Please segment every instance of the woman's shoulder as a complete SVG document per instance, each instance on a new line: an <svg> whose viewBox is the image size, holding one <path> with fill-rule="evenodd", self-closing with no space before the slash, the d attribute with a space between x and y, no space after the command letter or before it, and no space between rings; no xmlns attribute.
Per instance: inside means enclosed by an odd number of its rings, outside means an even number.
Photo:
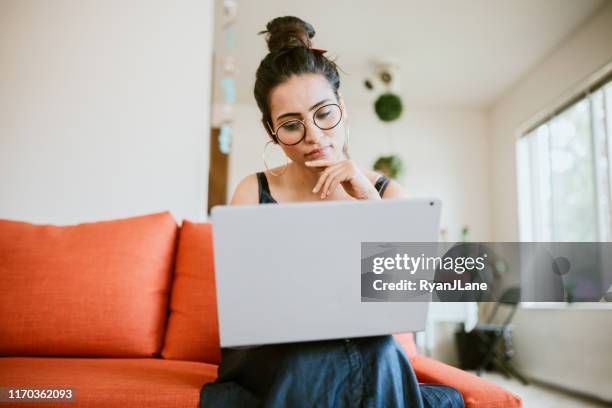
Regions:
<svg viewBox="0 0 612 408"><path fill-rule="evenodd" d="M367 169L363 171L365 172L364 173L372 183L373 184L375 184L383 174L372 170Z"/></svg>
<svg viewBox="0 0 612 408"><path fill-rule="evenodd" d="M259 190L258 177L257 173L252 173L242 179L238 184L235 189L231 200L229 205L250 204L259 204Z"/></svg>

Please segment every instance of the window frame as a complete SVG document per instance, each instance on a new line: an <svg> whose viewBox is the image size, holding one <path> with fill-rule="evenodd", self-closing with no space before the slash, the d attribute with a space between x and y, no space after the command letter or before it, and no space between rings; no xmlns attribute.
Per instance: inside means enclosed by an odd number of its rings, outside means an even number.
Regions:
<svg viewBox="0 0 612 408"><path fill-rule="evenodd" d="M534 140L529 140L529 136L539 131L545 126L546 131L550 132L549 128L554 119L571 109L576 104L584 99L588 100L590 135L593 159L593 169L597 166L599 157L597 150L598 141L594 126L595 122L592 95L608 86L612 86L612 62L611 62L571 90L546 109L541 111L517 130L515 144L516 174L519 237L521 242L540 241L555 241L554 231L545 232L541 225L535 225L545 219L554 220L553 214L554 210L552 201L550 202L547 217L537 216L545 210L541 207L546 204L540 197L542 193L539 182L533 181L537 151L533 148ZM612 106L607 106L604 92L603 100L605 117L608 124L603 131L607 132L604 137L608 167L608 198L608 213L605 218L612 224L612 128L608 123L612 123ZM595 171L594 177L595 189L596 233L597 241L607 241L612 238L612 225L602 226L602 215L597 201L600 197L599 190L600 185L599 172ZM550 144L547 151L550 152Z"/></svg>

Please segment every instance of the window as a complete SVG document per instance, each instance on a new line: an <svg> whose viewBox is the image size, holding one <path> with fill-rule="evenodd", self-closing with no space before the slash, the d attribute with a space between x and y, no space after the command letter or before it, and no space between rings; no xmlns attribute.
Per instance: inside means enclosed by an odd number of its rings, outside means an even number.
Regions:
<svg viewBox="0 0 612 408"><path fill-rule="evenodd" d="M517 163L519 186L519 204L521 241L556 241L578 242L583 241L609 241L612 237L611 223L612 217L611 189L612 173L612 82L609 75L603 83L589 90L588 94L572 101L546 120L524 134L517 142Z"/></svg>

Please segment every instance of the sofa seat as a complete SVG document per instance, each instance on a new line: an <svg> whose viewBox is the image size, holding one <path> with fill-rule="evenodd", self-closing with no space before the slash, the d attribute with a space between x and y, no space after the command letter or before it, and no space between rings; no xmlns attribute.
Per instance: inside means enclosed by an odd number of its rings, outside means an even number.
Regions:
<svg viewBox="0 0 612 408"><path fill-rule="evenodd" d="M422 355L416 355L411 361L419 382L424 383L445 384L455 388L463 395L464 401L467 408L519 408L523 405L520 397L515 395L501 387L485 380L475 375Z"/></svg>
<svg viewBox="0 0 612 408"><path fill-rule="evenodd" d="M75 389L76 401L61 404L45 403L44 407L108 407L112 406L137 408L142 407L162 407L191 408L198 407L200 390L203 384L215 379L217 375L217 365L205 363L147 358L103 358L71 358L1 357L0 362L0 382L1 386L38 387L71 387ZM40 406L42 404L18 403L19 408Z"/></svg>
<svg viewBox="0 0 612 408"><path fill-rule="evenodd" d="M0 386L43 389L72 387L77 401L60 403L0 403L0 408L41 406L50 407L199 407L200 387L215 379L221 355L217 317L212 228L209 223L193 223L185 220L180 228L168 212L130 218L69 226L36 225L18 221L0 220L0 293ZM520 398L495 385L475 376L418 354L411 333L394 334L411 361L420 382L452 385L461 392L468 408L517 408L521 406Z"/></svg>

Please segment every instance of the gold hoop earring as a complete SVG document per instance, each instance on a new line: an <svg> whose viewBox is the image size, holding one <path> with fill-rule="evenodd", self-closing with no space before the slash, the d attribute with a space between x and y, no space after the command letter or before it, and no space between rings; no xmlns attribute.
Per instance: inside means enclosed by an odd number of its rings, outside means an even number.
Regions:
<svg viewBox="0 0 612 408"><path fill-rule="evenodd" d="M278 174L273 172L269 167L266 160L266 153L268 146L271 143L275 143L271 140L265 144L265 145L262 156L265 168L274 176L279 176L283 175L286 171L288 167L289 161L289 159L286 155L286 162L284 166L284 170L282 173Z"/></svg>
<svg viewBox="0 0 612 408"><path fill-rule="evenodd" d="M350 136L350 130L348 126L348 125L345 126L346 132L345 143L346 149L348 149Z"/></svg>
<svg viewBox="0 0 612 408"><path fill-rule="evenodd" d="M349 143L350 135L350 130L347 124L345 127L345 140L344 145L342 151L348 160L349 158L350 160L350 156L348 152Z"/></svg>

